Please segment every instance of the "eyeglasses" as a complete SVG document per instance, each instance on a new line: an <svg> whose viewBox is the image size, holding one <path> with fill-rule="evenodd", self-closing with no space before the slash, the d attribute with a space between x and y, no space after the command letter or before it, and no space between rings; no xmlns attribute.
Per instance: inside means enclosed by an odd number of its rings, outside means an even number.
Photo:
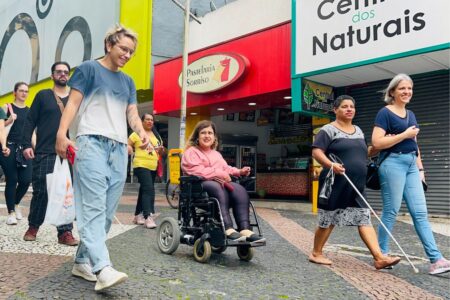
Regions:
<svg viewBox="0 0 450 300"><path fill-rule="evenodd" d="M132 56L133 56L135 52L135 50L133 49L128 48L128 47L117 44L114 45L115 47L116 45L123 54L129 53L131 57Z"/></svg>
<svg viewBox="0 0 450 300"><path fill-rule="evenodd" d="M24 93L28 93L29 91L28 90L18 89L17 92Z"/></svg>
<svg viewBox="0 0 450 300"><path fill-rule="evenodd" d="M69 71L63 70L56 70L55 69L54 74L59 75L67 75L65 76L69 75Z"/></svg>

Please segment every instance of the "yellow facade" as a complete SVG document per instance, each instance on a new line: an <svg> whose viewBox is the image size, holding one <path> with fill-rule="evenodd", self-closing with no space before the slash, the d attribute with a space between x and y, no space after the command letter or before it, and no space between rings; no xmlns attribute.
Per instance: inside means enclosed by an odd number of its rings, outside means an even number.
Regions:
<svg viewBox="0 0 450 300"><path fill-rule="evenodd" d="M138 34L138 45L134 57L128 62L123 71L131 76L135 83L137 90L150 90L151 49L152 12L152 0L122 0L120 6L120 23L124 26L133 30Z"/></svg>

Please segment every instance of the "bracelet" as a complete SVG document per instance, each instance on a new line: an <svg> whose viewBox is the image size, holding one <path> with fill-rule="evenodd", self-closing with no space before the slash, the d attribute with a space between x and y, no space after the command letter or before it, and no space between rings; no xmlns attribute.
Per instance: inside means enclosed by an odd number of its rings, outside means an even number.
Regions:
<svg viewBox="0 0 450 300"><path fill-rule="evenodd" d="M419 168L419 172L424 172L426 171L422 168Z"/></svg>

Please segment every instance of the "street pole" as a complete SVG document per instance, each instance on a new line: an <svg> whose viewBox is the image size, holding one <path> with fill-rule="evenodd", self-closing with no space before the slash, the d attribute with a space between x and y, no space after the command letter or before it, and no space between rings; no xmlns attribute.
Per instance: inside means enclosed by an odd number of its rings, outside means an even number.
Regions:
<svg viewBox="0 0 450 300"><path fill-rule="evenodd" d="M197 23L201 24L200 20L194 15L190 11L190 0L185 0L185 7L177 0L172 0L177 6L184 10L185 19L184 28L184 44L182 56L182 88L181 95L180 118L180 133L179 137L180 139L179 144L179 148L184 150L185 144L186 118L187 89L187 76L188 54L189 28L189 22L191 16Z"/></svg>
<svg viewBox="0 0 450 300"><path fill-rule="evenodd" d="M184 34L184 44L182 58L182 87L181 96L180 119L180 135L179 148L184 150L185 144L186 118L186 113L187 91L187 76L188 54L189 28L190 12L190 0L186 0L184 9L185 13Z"/></svg>

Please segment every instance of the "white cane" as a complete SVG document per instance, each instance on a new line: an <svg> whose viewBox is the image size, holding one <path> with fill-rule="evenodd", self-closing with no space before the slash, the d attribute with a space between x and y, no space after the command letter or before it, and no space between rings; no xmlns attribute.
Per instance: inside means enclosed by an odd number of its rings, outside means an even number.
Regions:
<svg viewBox="0 0 450 300"><path fill-rule="evenodd" d="M409 263L413 269L415 273L419 273L419 271L414 265L409 258L400 245L393 236L378 216L358 189L345 173L342 173L342 174L350 184L355 191L368 207L372 213L378 220L380 224L388 234L389 236L396 244L406 258ZM336 155L330 154L330 157L333 162L342 164L342 162Z"/></svg>
<svg viewBox="0 0 450 300"><path fill-rule="evenodd" d="M114 217L118 224L121 226L122 230L126 230L125 229L123 225L115 215L114 216Z"/></svg>

